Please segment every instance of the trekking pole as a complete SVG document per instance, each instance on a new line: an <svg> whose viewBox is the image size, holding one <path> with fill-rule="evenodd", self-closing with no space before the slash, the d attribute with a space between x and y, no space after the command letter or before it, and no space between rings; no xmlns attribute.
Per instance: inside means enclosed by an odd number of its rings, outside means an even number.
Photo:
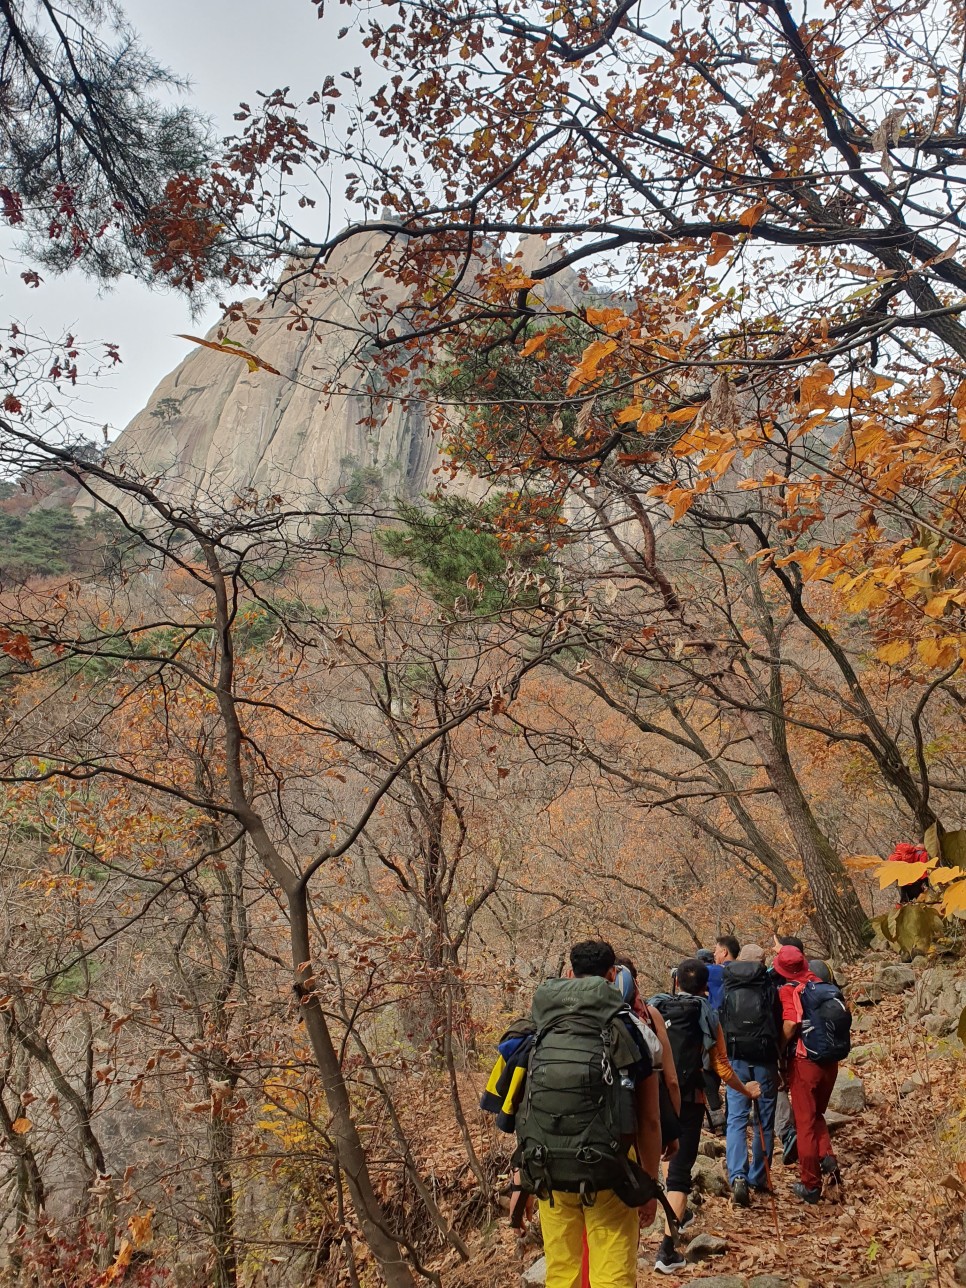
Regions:
<svg viewBox="0 0 966 1288"><path fill-rule="evenodd" d="M766 1176L771 1202L777 1237L779 1242L783 1242L777 1211L777 1204L762 1121L757 1099L753 1104L753 1113L757 1123L762 1150Z"/></svg>

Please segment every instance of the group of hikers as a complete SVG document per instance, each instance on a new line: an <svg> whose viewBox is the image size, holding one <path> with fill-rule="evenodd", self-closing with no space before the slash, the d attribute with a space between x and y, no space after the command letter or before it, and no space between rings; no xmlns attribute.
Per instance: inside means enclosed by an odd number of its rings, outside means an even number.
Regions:
<svg viewBox="0 0 966 1288"><path fill-rule="evenodd" d="M511 1221L519 1227L536 1199L546 1254L546 1288L635 1288L640 1230L652 1226L659 1201L665 1213L664 1233L653 1269L671 1275L687 1265L676 1239L697 1217L687 1203L703 1127L726 1134L726 1167L734 1205L747 1208L753 1194L772 1194L771 1165L776 1134L784 1164L800 1169L792 1193L807 1205L841 1190L841 1177L825 1118L840 1061L849 1053L851 1018L842 993L826 962L807 959L800 939L776 936L770 968L763 947L724 935L673 970L670 991L642 998L634 964L602 940L581 941L570 949L570 972L537 987L529 1016L514 1022L503 1036L481 1102L503 1131L516 1133L510 1205ZM661 1161L667 1166L663 1189L660 1182Z"/></svg>

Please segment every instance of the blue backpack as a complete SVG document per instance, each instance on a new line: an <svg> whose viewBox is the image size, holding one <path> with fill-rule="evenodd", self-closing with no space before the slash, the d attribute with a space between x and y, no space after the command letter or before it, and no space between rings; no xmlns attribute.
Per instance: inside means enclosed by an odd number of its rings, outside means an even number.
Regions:
<svg viewBox="0 0 966 1288"><path fill-rule="evenodd" d="M841 1061L847 1057L851 1049L851 1033L852 1017L845 1003L842 992L838 985L812 981L803 985L799 993L802 1009L801 1042L808 1059L817 1062Z"/></svg>

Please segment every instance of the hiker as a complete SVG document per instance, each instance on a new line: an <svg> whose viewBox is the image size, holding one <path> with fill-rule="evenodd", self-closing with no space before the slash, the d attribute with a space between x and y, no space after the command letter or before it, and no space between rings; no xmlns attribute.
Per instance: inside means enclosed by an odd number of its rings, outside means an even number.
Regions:
<svg viewBox="0 0 966 1288"><path fill-rule="evenodd" d="M732 935L726 934L718 937L713 952L713 962L709 966L709 976L708 995L712 1007L719 1011L724 999L724 969L726 965L737 960L740 950L739 941Z"/></svg>
<svg viewBox="0 0 966 1288"><path fill-rule="evenodd" d="M728 1087L750 1099L757 1099L761 1089L754 1080L746 1084L731 1067L719 1021L707 998L708 966L696 958L689 958L678 966L676 976L677 991L673 994L659 994L649 999L649 1004L656 1007L664 1019L681 1089L681 1130L678 1149L668 1164L666 1181L668 1202L679 1220L679 1229L690 1223L686 1202L691 1186L691 1174L697 1155L705 1109L704 1060L707 1055L715 1072ZM656 1256L655 1270L664 1274L677 1273L687 1262L676 1250L670 1226L666 1222L664 1235Z"/></svg>
<svg viewBox="0 0 966 1288"><path fill-rule="evenodd" d="M792 1166L797 1163L798 1159L796 1130L787 1088L780 1079L776 1100L775 1123L775 1132L782 1144L782 1161L785 1166ZM773 938L773 951L776 956L784 946L796 947L804 956L804 945L801 939L793 936L780 936L776 934ZM786 982L771 966L768 972L776 992Z"/></svg>
<svg viewBox="0 0 966 1288"><path fill-rule="evenodd" d="M740 951L736 961L724 964L724 999L719 1017L731 1066L738 1077L746 1083L753 1081L759 1084L762 1093L752 1106L742 1094L729 1088L727 1092L726 1160L733 1201L736 1206L749 1206L749 1188L762 1194L769 1191L769 1170L773 1149L779 1059L782 1046L782 1010L776 989L766 970L764 948L755 944L746 944ZM747 1134L750 1115L752 1119L752 1152L749 1166Z"/></svg>
<svg viewBox="0 0 966 1288"><path fill-rule="evenodd" d="M775 972L785 981L779 989L785 1043L786 1077L796 1129L800 1179L791 1189L805 1203L816 1204L822 1196L823 1180L840 1187L841 1178L824 1115L835 1083L839 1061L849 1053L851 1018L840 989L836 985L822 983L810 969L803 953L793 945L783 945L773 961Z"/></svg>
<svg viewBox="0 0 966 1288"><path fill-rule="evenodd" d="M716 940L715 948L710 951L710 957L705 957L705 949L696 954L699 960L704 960L708 966L708 995L711 1006L717 1012L724 1001L724 965L738 956L739 944L735 936L723 935ZM706 1060L704 1077L706 1098L706 1108L709 1130L716 1135L723 1135L725 1130L725 1109L721 1091L721 1080Z"/></svg>
<svg viewBox="0 0 966 1288"><path fill-rule="evenodd" d="M518 1170L518 1189L537 1195L547 1265L546 1288L575 1288L580 1283L583 1242L586 1235L593 1288L635 1288L639 1226L653 1222L659 1190L660 1128L657 1073L661 1060L661 1042L633 1013L613 985L617 971L613 947L602 941L590 940L575 944L570 953L572 978L546 980L535 992L530 1019L504 1036L480 1106L497 1114L500 1127L515 1129L518 1143L512 1162Z"/></svg>
<svg viewBox="0 0 966 1288"><path fill-rule="evenodd" d="M662 1052L661 1079L659 1089L662 1147L662 1158L666 1161L676 1151L680 1128L681 1093L672 1053L663 1018L657 1008L644 1002L640 994L637 982L637 971L632 959L618 955L615 983L620 989L625 1000L637 1016L650 1027L661 1044Z"/></svg>
<svg viewBox="0 0 966 1288"><path fill-rule="evenodd" d="M897 862L917 864L927 863L930 857L926 849L922 846L904 842L899 842L889 856L887 862ZM899 887L899 906L916 901L929 886L929 878L925 876L915 881Z"/></svg>

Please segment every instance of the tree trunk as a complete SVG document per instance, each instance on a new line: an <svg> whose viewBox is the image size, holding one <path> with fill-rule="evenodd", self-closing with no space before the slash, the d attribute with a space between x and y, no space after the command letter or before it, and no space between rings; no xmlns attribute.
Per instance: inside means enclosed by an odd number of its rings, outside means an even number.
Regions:
<svg viewBox="0 0 966 1288"><path fill-rule="evenodd" d="M754 743L796 843L816 909L816 925L828 952L845 962L855 960L865 950L863 931L867 920L852 882L839 857L822 832L812 812L794 772L772 737L764 719L754 711L742 710L741 721Z"/></svg>
<svg viewBox="0 0 966 1288"><path fill-rule="evenodd" d="M237 1288L237 1259L234 1236L234 1198L231 1165L233 1142L233 1128L215 1108L209 1122L208 1133L210 1157L210 1208L215 1260L211 1282L213 1288Z"/></svg>
<svg viewBox="0 0 966 1288"><path fill-rule="evenodd" d="M310 942L307 895L303 890L289 893L289 919L294 972L306 1029L321 1076L323 1090L332 1120L332 1135L338 1154L338 1164L345 1176L361 1232L379 1266L388 1288L414 1288L415 1280L397 1241L387 1228L385 1214L372 1185L365 1152L352 1115L348 1090L329 1028L319 1002L310 964Z"/></svg>

